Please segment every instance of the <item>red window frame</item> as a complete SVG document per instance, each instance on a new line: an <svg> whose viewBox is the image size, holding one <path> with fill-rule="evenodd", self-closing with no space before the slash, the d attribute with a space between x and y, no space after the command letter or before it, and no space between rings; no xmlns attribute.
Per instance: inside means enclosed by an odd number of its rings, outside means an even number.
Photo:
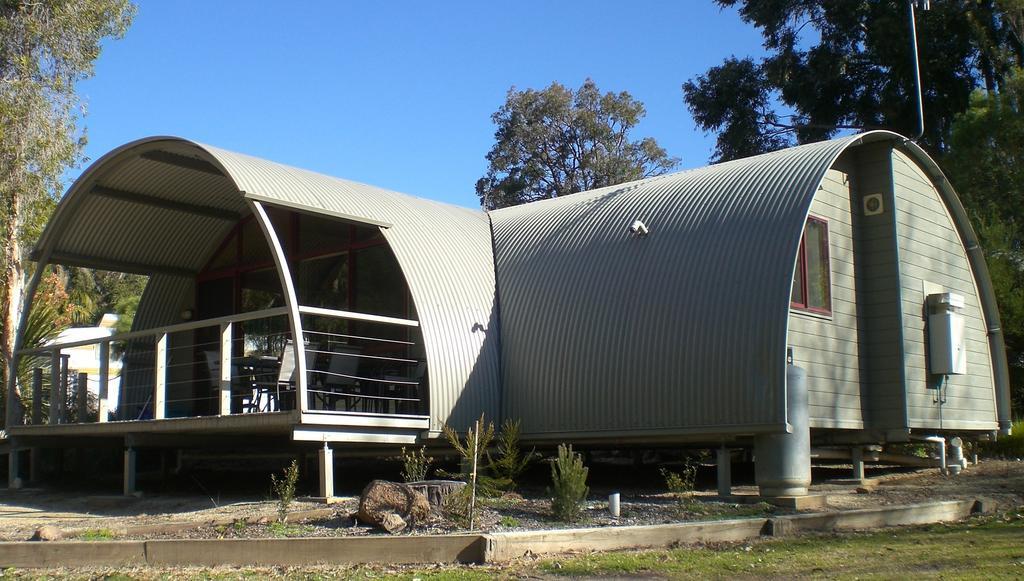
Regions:
<svg viewBox="0 0 1024 581"><path fill-rule="evenodd" d="M791 294L791 308L815 314L832 315L831 272L828 220L814 216L808 216L801 239L795 276L799 275L802 282L801 292L803 301L794 301ZM822 234L820 242L821 269L827 274L827 284L825 290L825 306L810 306L809 282L807 258L807 226L812 223L822 226Z"/></svg>

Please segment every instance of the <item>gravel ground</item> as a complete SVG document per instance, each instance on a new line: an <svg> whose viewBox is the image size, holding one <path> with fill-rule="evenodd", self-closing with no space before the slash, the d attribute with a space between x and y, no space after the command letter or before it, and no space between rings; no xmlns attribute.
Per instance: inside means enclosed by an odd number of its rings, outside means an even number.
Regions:
<svg viewBox="0 0 1024 581"><path fill-rule="evenodd" d="M59 528L65 538L89 539L240 538L310 536L357 536L383 533L354 521L350 516L356 509L357 499L352 496L332 505L300 500L292 505L288 524L277 523L275 501L236 499L215 503L206 497L182 496L159 496L135 498L108 496L72 496L65 492L33 489L0 493L0 540L26 540L43 524ZM613 519L607 514L606 490L594 489L581 521L572 525L556 522L550 517L549 504L541 489L524 495L512 494L483 501L476 527L480 531L506 531L563 528L570 526L620 526L657 524L695 520L750 517L795 512L765 504L738 504L719 502L711 490L697 492L693 501L680 505L670 496L655 490L636 489L623 493L620 519ZM828 510L842 510L941 500L982 497L994 501L1002 510L1024 505L1024 462L991 460L970 467L958 477L943 476L937 469L872 471L877 487L858 493L855 486L816 481L811 493L828 494ZM436 514L426 521L403 534L441 534L465 530ZM737 486L733 491L738 494L755 494L754 486ZM840 470L832 469L827 474L841 474Z"/></svg>

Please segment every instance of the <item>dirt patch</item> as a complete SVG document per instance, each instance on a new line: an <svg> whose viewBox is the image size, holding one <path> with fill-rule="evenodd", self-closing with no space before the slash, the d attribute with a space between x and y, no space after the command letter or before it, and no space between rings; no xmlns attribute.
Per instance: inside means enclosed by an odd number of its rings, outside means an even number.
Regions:
<svg viewBox="0 0 1024 581"><path fill-rule="evenodd" d="M332 505L300 500L294 503L288 523L276 523L276 503L271 500L236 499L218 502L206 497L148 497L138 498L79 496L43 490L25 490L0 493L0 540L27 540L38 527L49 524L62 530L64 537L99 541L111 539L311 537L376 535L381 533L350 518L359 501L352 496ZM788 514L797 512L764 504L738 504L719 502L713 491L698 491L692 500L682 503L661 491L660 481L647 491L640 489L622 495L620 519L608 516L605 489L594 489L581 521L572 524L555 522L550 515L550 505L542 493L510 494L494 499L482 499L477 529L484 532L566 528L572 526L624 526ZM856 493L857 486L836 484L826 480L815 483L811 492L829 494L827 510L843 510L932 501L977 498L990 499L1000 510L1024 505L1024 462L990 460L970 467L958 477L944 476L936 469L887 471L875 469L871 473L878 485L868 493ZM463 530L439 515L435 514L404 534L440 534ZM754 486L737 486L734 491L739 494L756 494Z"/></svg>

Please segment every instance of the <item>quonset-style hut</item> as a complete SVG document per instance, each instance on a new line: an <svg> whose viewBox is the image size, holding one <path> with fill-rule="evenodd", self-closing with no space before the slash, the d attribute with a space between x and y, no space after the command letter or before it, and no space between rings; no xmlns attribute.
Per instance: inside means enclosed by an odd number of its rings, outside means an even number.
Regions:
<svg viewBox="0 0 1024 581"><path fill-rule="evenodd" d="M95 341L102 360L123 353L118 399L111 398L113 379L102 371L97 381L100 414L96 422L61 358L60 345L20 347L38 371L22 392L32 396L24 425L9 417L12 448L80 445L80 438L126 446L126 490L136 447L309 443L322 447L406 444L437 438L444 423L464 428L477 416L521 419L524 439L538 443L572 442L602 446L688 443L748 445L760 440L759 458L806 454L807 426L817 442L855 445L909 440L910 436L952 433L975 436L1009 430L1008 378L998 316L982 253L957 197L933 161L918 146L893 133L877 131L488 213L455 207L260 160L177 138L149 138L126 145L99 159L69 190L34 253L36 262L147 274L148 283L130 334ZM799 452L773 440L802 433ZM59 396L45 419L47 382ZM12 482L18 477L18 454L11 454Z"/></svg>

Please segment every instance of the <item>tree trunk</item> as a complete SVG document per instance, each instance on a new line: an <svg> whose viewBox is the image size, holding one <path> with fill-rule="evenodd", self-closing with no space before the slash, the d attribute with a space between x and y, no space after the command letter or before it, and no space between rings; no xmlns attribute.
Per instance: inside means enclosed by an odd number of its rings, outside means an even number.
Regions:
<svg viewBox="0 0 1024 581"><path fill-rule="evenodd" d="M18 236L21 197L16 190L16 182L12 179L12 190L9 196L10 206L5 217L4 261L6 266L3 279L3 288L0 292L0 311L3 317L0 333L0 354L4 367L4 384L6 391L6 401L5 426L17 425L20 399L20 391L15 380L17 370L14 364L14 347L20 315L20 307L24 283L23 278L24 273Z"/></svg>

